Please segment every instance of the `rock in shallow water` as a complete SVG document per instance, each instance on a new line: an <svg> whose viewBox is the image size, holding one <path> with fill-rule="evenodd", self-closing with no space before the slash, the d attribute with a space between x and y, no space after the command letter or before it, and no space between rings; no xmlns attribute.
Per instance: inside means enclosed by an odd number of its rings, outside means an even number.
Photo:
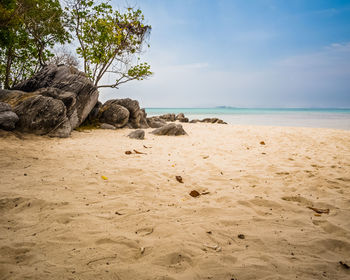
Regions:
<svg viewBox="0 0 350 280"><path fill-rule="evenodd" d="M187 134L183 128L182 125L173 123L170 123L155 130L151 132L152 134L159 135L177 136L182 135L187 135Z"/></svg>

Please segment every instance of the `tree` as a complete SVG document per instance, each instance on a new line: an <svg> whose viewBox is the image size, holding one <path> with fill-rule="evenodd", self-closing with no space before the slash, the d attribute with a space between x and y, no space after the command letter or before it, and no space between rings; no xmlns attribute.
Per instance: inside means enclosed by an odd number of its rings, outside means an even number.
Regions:
<svg viewBox="0 0 350 280"><path fill-rule="evenodd" d="M146 63L141 63L140 58L136 56L141 53L146 40L150 34L151 27L144 24L144 17L141 11L129 8L124 12L114 11L109 2L96 4L91 0L70 0L67 4L67 10L70 14L71 28L77 38L79 45L77 49L77 53L83 60L84 71L98 88L105 87L117 88L121 84L125 83L132 80L141 80L148 77L153 74L150 70L150 66ZM110 84L100 84L102 78L106 73L113 74L115 78L114 82Z"/></svg>
<svg viewBox="0 0 350 280"><path fill-rule="evenodd" d="M0 55L0 82L3 83L5 88L9 88L24 79L33 74L46 64L52 55L50 49L57 43L64 43L69 40L70 36L65 27L64 16L63 11L58 0L3 0L0 6L0 46L1 50Z"/></svg>

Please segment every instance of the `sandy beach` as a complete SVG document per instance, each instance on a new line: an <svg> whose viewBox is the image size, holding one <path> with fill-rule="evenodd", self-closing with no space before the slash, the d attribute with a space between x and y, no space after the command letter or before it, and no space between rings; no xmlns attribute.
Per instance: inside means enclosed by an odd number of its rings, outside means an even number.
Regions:
<svg viewBox="0 0 350 280"><path fill-rule="evenodd" d="M148 133L153 129L147 129L145 140L128 139L129 129L73 132L71 138L63 139L25 135L19 137L11 133L2 133L0 140L0 279L228 279L240 280L255 279L350 279L350 246L350 131L329 129L198 124L183 124L188 136L156 136ZM188 194L195 189L200 195L194 198ZM181 176L183 183L177 181L175 176Z"/></svg>

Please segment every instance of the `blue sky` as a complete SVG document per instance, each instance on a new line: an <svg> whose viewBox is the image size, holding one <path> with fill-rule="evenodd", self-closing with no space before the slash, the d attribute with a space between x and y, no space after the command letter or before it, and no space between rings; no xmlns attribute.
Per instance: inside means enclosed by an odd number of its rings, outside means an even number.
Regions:
<svg viewBox="0 0 350 280"><path fill-rule="evenodd" d="M127 2L111 1L116 9L129 5L141 8L146 18L146 22L152 26L150 41L151 46L141 58L151 64L154 76L145 81L126 84L117 89L107 89L102 91L100 100L104 101L111 98L128 97L138 99L143 107L209 107L222 105L240 107L350 107L350 1L324 0L217 0L128 0Z"/></svg>

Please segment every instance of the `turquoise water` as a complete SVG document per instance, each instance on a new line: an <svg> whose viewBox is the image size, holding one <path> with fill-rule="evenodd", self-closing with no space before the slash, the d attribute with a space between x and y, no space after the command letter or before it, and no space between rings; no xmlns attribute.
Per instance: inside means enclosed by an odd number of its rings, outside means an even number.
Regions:
<svg viewBox="0 0 350 280"><path fill-rule="evenodd" d="M286 109L276 108L271 109L261 108L242 108L220 107L214 108L145 108L148 116L162 115L168 113L173 113L177 114L181 112L190 119L201 119L209 117L214 117L222 119L228 123L236 125L257 125L280 126L311 127L332 128L350 130L350 109L340 109L330 108L324 109L314 108L310 109L302 108L290 108Z"/></svg>

